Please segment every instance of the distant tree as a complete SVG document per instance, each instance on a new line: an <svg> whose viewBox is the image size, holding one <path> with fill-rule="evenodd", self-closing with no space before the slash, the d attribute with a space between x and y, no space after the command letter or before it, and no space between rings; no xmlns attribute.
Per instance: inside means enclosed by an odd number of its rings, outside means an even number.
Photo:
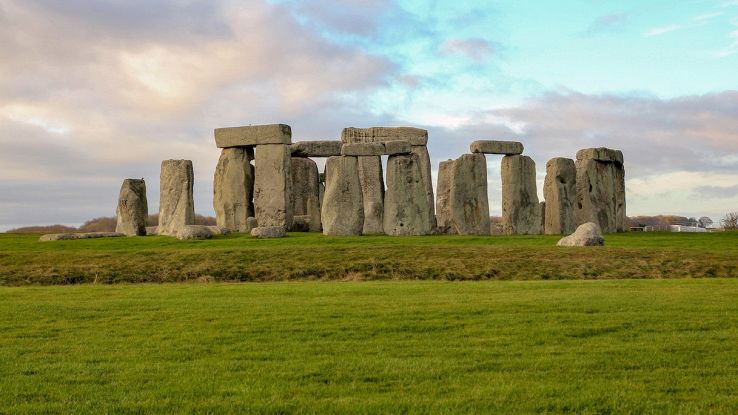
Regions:
<svg viewBox="0 0 738 415"><path fill-rule="evenodd" d="M722 220L723 228L726 230L734 230L738 229L738 212L728 212Z"/></svg>
<svg viewBox="0 0 738 415"><path fill-rule="evenodd" d="M26 227L22 227L8 230L7 233L37 233L41 234L62 233L67 233L74 232L77 230L76 228L58 224L54 225L32 226Z"/></svg>
<svg viewBox="0 0 738 415"><path fill-rule="evenodd" d="M86 221L79 229L80 232L114 232L116 228L117 222L116 217L99 217Z"/></svg>
<svg viewBox="0 0 738 415"><path fill-rule="evenodd" d="M699 225L704 228L708 228L710 226L714 223L712 219L708 217L704 216L699 219Z"/></svg>

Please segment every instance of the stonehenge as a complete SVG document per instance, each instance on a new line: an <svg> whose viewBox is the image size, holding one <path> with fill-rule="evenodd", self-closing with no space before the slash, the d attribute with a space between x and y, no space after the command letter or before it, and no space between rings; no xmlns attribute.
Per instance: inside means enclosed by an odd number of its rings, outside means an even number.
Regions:
<svg viewBox="0 0 738 415"><path fill-rule="evenodd" d="M125 179L121 187L116 212L117 219L116 232L131 236L146 236L146 222L148 215L148 209L145 180L141 179Z"/></svg>
<svg viewBox="0 0 738 415"><path fill-rule="evenodd" d="M143 179L126 179L120 190L117 208L117 235L164 235L187 239L203 239L232 232L243 232L259 238L284 237L287 231L318 232L331 236L456 234L486 236L491 234L487 165L486 155L500 155L502 190L500 203L503 233L510 235L569 234L590 229L577 227L589 223L606 233L624 231L626 202L624 159L621 151L604 148L587 148L576 153L576 160L560 157L548 160L543 190L544 201L538 197L536 163L524 151L523 144L515 141L479 140L471 142L468 153L439 164L435 196L432 182L427 130L410 127L343 128L339 140L292 141L292 128L284 124L215 128L215 144L221 151L213 178L213 204L217 226L194 225L193 166L190 160L166 160L161 163L160 185L159 227L146 229L147 210L146 187ZM50 235L43 240L83 238L82 236ZM315 158L326 158L324 172L320 173Z"/></svg>
<svg viewBox="0 0 738 415"><path fill-rule="evenodd" d="M161 163L159 223L157 231L159 235L175 236L185 225L194 225L194 210L193 191L194 179L193 166L191 160L166 160Z"/></svg>

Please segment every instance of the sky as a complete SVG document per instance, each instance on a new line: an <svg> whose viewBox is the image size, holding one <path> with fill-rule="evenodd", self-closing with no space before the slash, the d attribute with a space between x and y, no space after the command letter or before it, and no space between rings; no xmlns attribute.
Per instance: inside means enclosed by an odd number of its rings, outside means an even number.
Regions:
<svg viewBox="0 0 738 415"><path fill-rule="evenodd" d="M286 123L292 126L293 140L339 139L342 127L413 126L428 129L434 178L440 161L466 154L470 142L480 139L521 141L536 163L541 196L546 162L553 157L574 157L578 149L604 146L624 151L628 216L674 214L718 219L738 205L738 0L682 1L575 0L459 1L380 0L312 1L282 0L159 0L0 0L0 231L19 226L56 223L78 225L92 217L113 216L123 178L146 178L150 212L157 212L159 164L165 159L192 159L195 167L195 208L198 213L212 215L212 180L219 153L214 144L213 128L254 124ZM491 214L500 215L500 156L487 156Z"/></svg>

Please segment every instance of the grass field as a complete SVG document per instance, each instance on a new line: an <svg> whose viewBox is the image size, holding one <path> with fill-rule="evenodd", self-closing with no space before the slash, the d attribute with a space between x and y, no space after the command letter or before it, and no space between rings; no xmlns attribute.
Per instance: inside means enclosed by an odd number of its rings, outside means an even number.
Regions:
<svg viewBox="0 0 738 415"><path fill-rule="evenodd" d="M181 241L167 237L118 238L38 243L38 235L0 234L0 285L141 282L169 282L201 279L227 281L328 280L382 280L395 279L418 280L499 280L656 278L738 277L738 233L690 234L655 233L631 233L607 235L605 248L561 248L555 246L559 236L518 236L468 237L454 236L394 237L380 236L345 238L328 237L318 234L294 233L281 240L258 240L246 235L231 235L204 241Z"/></svg>
<svg viewBox="0 0 738 415"><path fill-rule="evenodd" d="M738 279L681 280L416 282L408 281L360 282L290 282L255 284L138 284L0 288L0 413L559 413L738 413Z"/></svg>

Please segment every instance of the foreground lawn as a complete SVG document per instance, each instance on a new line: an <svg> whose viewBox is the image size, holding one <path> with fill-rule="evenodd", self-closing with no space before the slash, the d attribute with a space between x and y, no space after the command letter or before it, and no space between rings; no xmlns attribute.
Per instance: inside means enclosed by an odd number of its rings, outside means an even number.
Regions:
<svg viewBox="0 0 738 415"><path fill-rule="evenodd" d="M692 234L657 233L631 233L607 235L605 248L561 248L555 246L559 236L502 236L480 237L442 236L412 237L326 237L320 234L292 234L280 240L258 240L246 235L229 235L206 241L179 241L173 238L160 236L51 242L38 242L38 235L0 234L0 285L141 282L169 282L201 279L224 281L327 280L376 280L399 279L470 280L664 278L738 277L738 233Z"/></svg>
<svg viewBox="0 0 738 415"><path fill-rule="evenodd" d="M181 284L0 288L0 413L509 413L554 412L603 413L738 413L738 279L703 279L699 280L655 280L500 282L316 282L249 284Z"/></svg>

